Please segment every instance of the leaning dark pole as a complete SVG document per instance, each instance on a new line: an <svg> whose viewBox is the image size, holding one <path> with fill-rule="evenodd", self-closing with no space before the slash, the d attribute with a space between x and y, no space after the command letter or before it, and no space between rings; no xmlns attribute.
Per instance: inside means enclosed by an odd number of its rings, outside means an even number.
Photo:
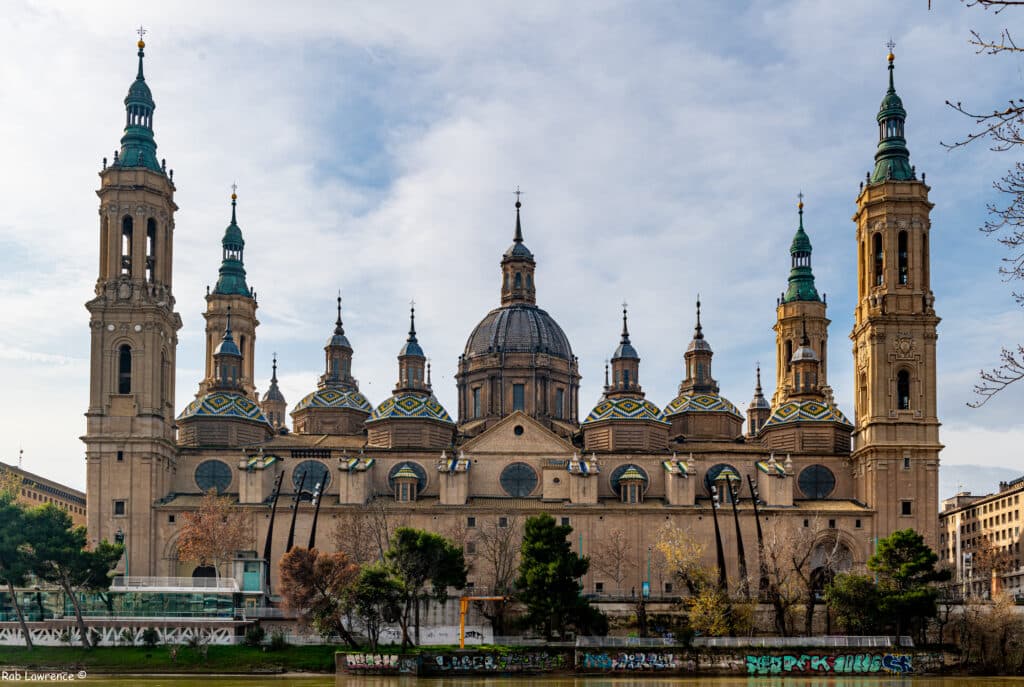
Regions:
<svg viewBox="0 0 1024 687"><path fill-rule="evenodd" d="M313 496L314 507L314 512L309 539L308 549L312 550L315 546L318 517L322 500L322 483L318 482L315 486Z"/></svg>
<svg viewBox="0 0 1024 687"><path fill-rule="evenodd" d="M306 478L305 470L300 477L300 483L293 497L291 506L293 511L289 533L287 541L286 552L290 552L293 546L296 521L299 503L300 503Z"/></svg>
<svg viewBox="0 0 1024 687"><path fill-rule="evenodd" d="M724 594L728 595L728 588L724 550L717 514L719 506L719 495L717 485L711 485L712 505L712 510L715 534L717 555L718 577L718 586L720 591Z"/></svg>
<svg viewBox="0 0 1024 687"><path fill-rule="evenodd" d="M748 482L751 494L756 526L756 531L758 542L759 570L760 575L759 586L759 596L762 597L767 590L769 583L767 569L765 559L765 551L762 528L759 511L759 493L752 477L747 475Z"/></svg>
<svg viewBox="0 0 1024 687"><path fill-rule="evenodd" d="M266 575L265 582L269 596L270 588L270 563L272 551L272 539L277 506L280 494L280 490L284 474L283 472L277 476L272 494L271 512L265 544L263 556L264 562L266 566Z"/></svg>
<svg viewBox="0 0 1024 687"><path fill-rule="evenodd" d="M747 568L743 541L738 514L737 502L739 497L739 487L734 488L732 480L728 480L726 485L732 502L732 509L734 517L737 545L740 582L740 592L749 600L749 585L747 575Z"/></svg>

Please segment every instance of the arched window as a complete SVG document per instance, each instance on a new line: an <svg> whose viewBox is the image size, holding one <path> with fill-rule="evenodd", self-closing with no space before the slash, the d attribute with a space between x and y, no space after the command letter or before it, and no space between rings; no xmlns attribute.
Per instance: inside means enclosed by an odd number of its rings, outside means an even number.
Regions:
<svg viewBox="0 0 1024 687"><path fill-rule="evenodd" d="M793 345L791 340L786 340L784 350L785 364L786 370L789 371L791 364L793 353Z"/></svg>
<svg viewBox="0 0 1024 687"><path fill-rule="evenodd" d="M132 352L131 347L127 344L123 344L118 351L118 394L127 394L131 393L132 379Z"/></svg>
<svg viewBox="0 0 1024 687"><path fill-rule="evenodd" d="M883 284L883 275L884 259L882 243L882 237L880 233L875 233L873 236L874 285L879 286Z"/></svg>
<svg viewBox="0 0 1024 687"><path fill-rule="evenodd" d="M528 273L527 276L527 289L529 290L533 290L533 284L532 275Z"/></svg>
<svg viewBox="0 0 1024 687"><path fill-rule="evenodd" d="M122 275L131 277L132 273L132 262L133 220L131 216L125 216L122 221L121 248L121 267L120 271Z"/></svg>
<svg viewBox="0 0 1024 687"><path fill-rule="evenodd" d="M623 372L623 388L630 388L630 371L626 368Z"/></svg>
<svg viewBox="0 0 1024 687"><path fill-rule="evenodd" d="M898 235L898 283L902 285L907 285L909 281L908 254L908 235L906 231L901 231Z"/></svg>
<svg viewBox="0 0 1024 687"><path fill-rule="evenodd" d="M150 218L147 223L146 256L146 281L152 284L155 280L156 250L156 219Z"/></svg>
<svg viewBox="0 0 1024 687"><path fill-rule="evenodd" d="M929 245L928 234L924 233L922 236L922 251L921 255L922 281L921 286L926 289L929 287L929 266L930 262L929 251Z"/></svg>
<svg viewBox="0 0 1024 687"><path fill-rule="evenodd" d="M562 419L564 415L564 389L558 388L555 392L555 398L554 417L557 419Z"/></svg>
<svg viewBox="0 0 1024 687"><path fill-rule="evenodd" d="M522 289L522 274L516 271L514 279L514 289Z"/></svg>
<svg viewBox="0 0 1024 687"><path fill-rule="evenodd" d="M699 380L703 380L705 375L704 370L704 364L701 362L697 362L696 367L696 378Z"/></svg>
<svg viewBox="0 0 1024 687"><path fill-rule="evenodd" d="M910 374L908 370L904 369L897 372L897 407L901 410L906 410L910 409Z"/></svg>

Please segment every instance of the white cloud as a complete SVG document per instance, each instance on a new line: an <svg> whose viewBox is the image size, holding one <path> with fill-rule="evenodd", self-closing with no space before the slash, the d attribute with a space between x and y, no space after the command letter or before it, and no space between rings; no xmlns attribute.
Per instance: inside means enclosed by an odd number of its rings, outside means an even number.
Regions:
<svg viewBox="0 0 1024 687"><path fill-rule="evenodd" d="M895 17L887 1L860 3L754 2L739 11L723 3L682 10L678 5L475 3L179 3L140 8L136 3L53 4L26 2L8 8L0 39L14 59L0 61L5 113L0 131L8 145L2 181L8 197L0 231L0 372L21 395L6 414L15 429L0 433L0 460L25 443L39 473L82 475L80 435L87 396L88 319L82 304L93 292L97 244L95 172L118 144L122 97L134 73L131 23L148 21L147 76L157 102L155 135L179 186L174 293L185 324L179 349L178 407L190 400L202 362L202 295L216 278L230 182L238 181L249 280L260 296L258 363L261 388L267 381L272 350L281 354L281 387L292 404L315 386L339 288L345 293L345 327L356 349L355 372L374 403L391 393L410 297L417 299L420 340L432 358L437 396L455 413L453 369L470 329L498 300L498 259L512 237L514 185L523 185L526 242L538 257L539 301L566 330L582 363L584 410L599 396L603 362L617 343L620 301L630 301L632 339L643 357L641 382L658 405L673 397L693 322L693 299L701 292L706 333L716 352L715 371L725 394L740 405L751 397L754 361L760 359L771 387L776 296L785 286L796 191L808 193L806 223L813 242L819 291L830 294L831 381L847 414L852 415L848 334L854 295L852 200L874 153L874 115L885 86L884 41L891 30L898 42L897 85L908 107L912 158L934 186L933 274L942 323L939 373L947 457L970 455L976 442L1008 450L989 427L1016 427L1012 407L1020 389L980 413L964 408L974 376L1019 329L1019 314L993 270L1001 253L977 231L991 179L1008 163L979 149L947 153L937 143L961 136L971 124L944 106L946 97L984 104L1001 101L1006 84L1017 78L1012 61L976 57L965 44L968 27L997 27L1000 19L964 8L909 9Z"/></svg>

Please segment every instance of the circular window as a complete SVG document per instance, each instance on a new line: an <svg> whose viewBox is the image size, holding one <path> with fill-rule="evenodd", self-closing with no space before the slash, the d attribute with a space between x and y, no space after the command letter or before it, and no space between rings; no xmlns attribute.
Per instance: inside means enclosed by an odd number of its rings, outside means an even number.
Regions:
<svg viewBox="0 0 1024 687"><path fill-rule="evenodd" d="M706 473L704 482L706 490L709 495L711 494L711 487L715 482L721 472L727 469L738 475L739 473L734 467L728 464L723 463L712 466Z"/></svg>
<svg viewBox="0 0 1024 687"><path fill-rule="evenodd" d="M644 469L634 464L623 464L615 468L610 475L610 485L612 490L616 495L620 495L620 487L619 482L621 477L628 469L633 468L643 475L644 490L646 490L649 480L647 473Z"/></svg>
<svg viewBox="0 0 1024 687"><path fill-rule="evenodd" d="M206 493L212 489L218 494L223 494L231 484L232 476L230 467L224 462L217 460L207 460L197 467L195 473L195 481L201 492Z"/></svg>
<svg viewBox="0 0 1024 687"><path fill-rule="evenodd" d="M798 485L801 492L809 499L825 499L834 489L836 480L832 470L822 465L812 465L802 470L798 478Z"/></svg>
<svg viewBox="0 0 1024 687"><path fill-rule="evenodd" d="M293 485L296 490L302 489L304 493L301 499L311 500L311 495L319 482L321 486L321 493L325 492L330 481L330 473L324 464L315 460L307 460L298 464L292 471L292 479Z"/></svg>
<svg viewBox="0 0 1024 687"><path fill-rule="evenodd" d="M427 484L427 474L423 467L417 463L409 461L405 461L397 464L392 467L388 474L388 482L389 488L393 493L394 489L394 477L397 472L405 467L409 467L412 471L416 473L418 479L417 486L417 493L422 494Z"/></svg>
<svg viewBox="0 0 1024 687"><path fill-rule="evenodd" d="M524 432L524 428L520 425L516 425L513 429L515 436L521 436Z"/></svg>
<svg viewBox="0 0 1024 687"><path fill-rule="evenodd" d="M527 463L512 463L505 467L500 476L500 483L505 492L511 497L525 497L531 495L538 483L538 478L536 473Z"/></svg>

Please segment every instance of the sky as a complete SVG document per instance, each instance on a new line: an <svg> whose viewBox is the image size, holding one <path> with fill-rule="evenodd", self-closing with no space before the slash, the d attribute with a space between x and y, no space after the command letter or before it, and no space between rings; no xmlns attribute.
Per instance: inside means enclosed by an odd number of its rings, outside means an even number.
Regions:
<svg viewBox="0 0 1024 687"><path fill-rule="evenodd" d="M897 13L889 0L733 2L261 2L120 2L54 3L8 0L0 20L0 131L7 159L0 172L0 378L3 382L0 460L14 463L23 448L25 468L81 488L84 484L84 412L88 403L88 312L98 267L98 171L119 144L125 95L136 71L135 27L146 25L146 77L155 97L155 138L177 184L174 291L184 326L179 333L176 406L181 410L194 396L203 364L203 295L216 280L232 182L237 182L248 282L258 293L257 385L265 391L273 352L278 352L280 387L291 406L315 388L341 290L346 332L355 350L353 372L374 405L390 396L408 323L408 302L416 299L418 338L432 362L435 394L453 416L457 411L454 377L458 356L475 324L499 302L500 257L513 238L515 188L523 188L523 234L537 261L537 301L562 325L580 361L582 418L600 397L604 362L618 344L621 302L629 302L631 339L642 357L640 380L650 399L661 407L675 397L699 293L705 335L715 351L713 370L724 394L743 410L752 396L755 362L763 361L766 394L773 390L775 300L786 287L798 192L803 192L818 291L827 294L831 346L829 378L842 411L853 417L851 332L856 281L854 209L859 184L874 162L877 108L887 86L886 41L896 41L896 85L906 107L910 159L932 188L932 277L939 316L938 400L944 464L975 464L1024 470L1023 384L1009 389L978 410L967 407L979 369L996 364L1000 346L1021 341L1022 314L997 271L1005 252L978 230L995 195L991 184L1017 159L979 144L951 151L941 145L965 137L973 123L944 104L948 98L984 110L1019 94L1024 64L1017 56L978 56L967 42L971 28L989 35L1020 22L1021 13L995 14L950 1L905 0Z"/></svg>

